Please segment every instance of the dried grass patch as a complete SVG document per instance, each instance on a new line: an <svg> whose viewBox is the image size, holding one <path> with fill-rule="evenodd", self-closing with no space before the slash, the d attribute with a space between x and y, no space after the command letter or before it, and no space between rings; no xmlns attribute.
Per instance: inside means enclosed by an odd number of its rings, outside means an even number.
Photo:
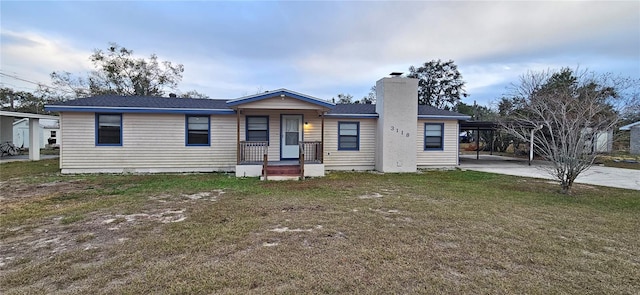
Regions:
<svg viewBox="0 0 640 295"><path fill-rule="evenodd" d="M489 293L633 293L640 288L640 238L640 195L634 191L593 187L578 188L575 196L558 195L554 185L541 181L467 171L425 171L418 174L331 173L328 177L297 182L261 182L218 174L106 176L88 177L72 189L55 193L25 197L0 216L0 292L5 294L36 293L60 294L75 293L261 294L266 293L447 293L466 294ZM49 176L43 183L64 182L64 177ZM62 220L75 216L83 217L68 223Z"/></svg>

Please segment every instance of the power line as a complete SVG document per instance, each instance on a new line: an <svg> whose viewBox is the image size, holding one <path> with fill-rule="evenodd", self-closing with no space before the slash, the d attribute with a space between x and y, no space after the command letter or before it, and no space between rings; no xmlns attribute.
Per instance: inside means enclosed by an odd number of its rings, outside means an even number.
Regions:
<svg viewBox="0 0 640 295"><path fill-rule="evenodd" d="M3 76L11 78L28 83L36 85L40 87L43 87L63 92L64 93L72 93L72 91L66 90L59 87L55 87L44 84L45 83L36 82L22 78L14 74L15 75L5 73L0 70L0 76Z"/></svg>
<svg viewBox="0 0 640 295"><path fill-rule="evenodd" d="M4 87L8 86L8 87L16 89L21 89L29 91L33 91L37 90L36 88L32 88L24 86L19 86L11 83L0 81L0 87Z"/></svg>
<svg viewBox="0 0 640 295"><path fill-rule="evenodd" d="M49 88L53 88L53 87L46 85L47 84L32 81L22 78L16 75L13 75L5 73L1 71L0 70L0 75L3 76L15 79L21 81L33 84L40 86L48 87Z"/></svg>

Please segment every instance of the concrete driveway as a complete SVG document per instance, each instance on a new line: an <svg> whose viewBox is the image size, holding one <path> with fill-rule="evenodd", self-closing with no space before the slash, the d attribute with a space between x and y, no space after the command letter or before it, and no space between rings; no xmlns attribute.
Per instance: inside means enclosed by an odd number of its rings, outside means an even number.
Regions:
<svg viewBox="0 0 640 295"><path fill-rule="evenodd" d="M511 158L507 157L484 155L480 155L480 160L476 160L476 155L460 155L460 168L462 169L502 174L537 178L555 180L549 173L550 163L543 161L534 161L529 167L527 159ZM640 170L595 166L593 166L589 169L581 173L575 181L577 183L604 186L636 190L640 190Z"/></svg>

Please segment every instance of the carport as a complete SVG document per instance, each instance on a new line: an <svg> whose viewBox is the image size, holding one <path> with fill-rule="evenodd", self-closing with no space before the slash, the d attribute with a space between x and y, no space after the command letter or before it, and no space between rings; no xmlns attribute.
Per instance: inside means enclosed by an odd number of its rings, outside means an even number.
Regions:
<svg viewBox="0 0 640 295"><path fill-rule="evenodd" d="M30 147L40 147L40 129L39 120L44 119L59 120L59 117L55 116L39 114L4 111L0 111L0 142L13 142L13 123L16 119L29 118L29 131ZM40 160L40 148L29 148L29 160Z"/></svg>
<svg viewBox="0 0 640 295"><path fill-rule="evenodd" d="M480 160L480 150L479 146L480 136L480 131L490 131L490 155L493 155L494 145L494 137L495 131L501 128L500 123L491 121L468 121L460 123L460 130L472 130L476 131L476 141L477 145L476 152L476 160ZM537 128L531 125L531 134L529 142L530 146L529 151L528 165L530 166L533 159L533 148L534 132L543 127Z"/></svg>
<svg viewBox="0 0 640 295"><path fill-rule="evenodd" d="M480 131L490 131L491 136L490 143L490 155L493 155L494 145L493 147L494 135L495 130L500 129L500 124L496 122L490 121L466 121L460 123L460 131L476 131L476 142L477 146L476 151L476 160L479 160L479 156L480 148L479 144L480 140Z"/></svg>

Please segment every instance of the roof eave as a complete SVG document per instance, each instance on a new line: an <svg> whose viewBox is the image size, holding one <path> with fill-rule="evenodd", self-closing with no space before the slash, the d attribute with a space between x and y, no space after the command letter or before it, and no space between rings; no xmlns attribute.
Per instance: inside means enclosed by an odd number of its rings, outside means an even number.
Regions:
<svg viewBox="0 0 640 295"><path fill-rule="evenodd" d="M618 129L622 131L627 131L631 130L631 128L637 125L640 125L640 121L637 121L639 122L635 122L621 127Z"/></svg>
<svg viewBox="0 0 640 295"><path fill-rule="evenodd" d="M45 119L58 120L59 118L60 117L49 115L40 114L26 113L19 112L5 111L0 111L0 116L14 117L17 118L26 118L41 119Z"/></svg>
<svg viewBox="0 0 640 295"><path fill-rule="evenodd" d="M377 114L325 114L325 117L330 118L377 118L380 116Z"/></svg>
<svg viewBox="0 0 640 295"><path fill-rule="evenodd" d="M73 106L51 105L45 105L45 110L55 112L85 112L108 113L153 113L176 114L222 114L220 115L229 114L235 114L235 111L231 109L212 109L190 108L157 108L135 107L110 107L88 106Z"/></svg>
<svg viewBox="0 0 640 295"><path fill-rule="evenodd" d="M461 120L468 120L472 117L468 116L461 116L455 115L451 116L445 115L418 115L418 119L442 119Z"/></svg>

